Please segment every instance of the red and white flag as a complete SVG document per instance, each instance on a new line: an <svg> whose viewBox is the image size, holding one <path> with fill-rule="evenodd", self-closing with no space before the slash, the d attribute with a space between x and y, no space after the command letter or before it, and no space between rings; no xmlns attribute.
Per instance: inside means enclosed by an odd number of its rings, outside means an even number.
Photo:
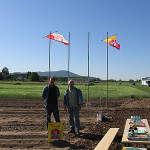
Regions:
<svg viewBox="0 0 150 150"><path fill-rule="evenodd" d="M55 32L51 34L46 36L45 37L55 40L62 43L66 45L69 45L69 42L64 38L65 37Z"/></svg>

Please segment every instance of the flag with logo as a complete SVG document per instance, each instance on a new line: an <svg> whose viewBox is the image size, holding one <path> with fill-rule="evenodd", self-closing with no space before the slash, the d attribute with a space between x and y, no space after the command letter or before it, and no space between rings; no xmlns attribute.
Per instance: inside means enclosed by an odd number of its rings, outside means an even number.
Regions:
<svg viewBox="0 0 150 150"><path fill-rule="evenodd" d="M53 40L55 40L62 43L66 45L69 45L69 42L65 39L63 35L61 35L56 32L53 33L46 36L44 36Z"/></svg>
<svg viewBox="0 0 150 150"><path fill-rule="evenodd" d="M107 38L104 40L105 42L114 47L118 49L119 51L120 49L120 44L116 42L116 35L109 37L107 42Z"/></svg>

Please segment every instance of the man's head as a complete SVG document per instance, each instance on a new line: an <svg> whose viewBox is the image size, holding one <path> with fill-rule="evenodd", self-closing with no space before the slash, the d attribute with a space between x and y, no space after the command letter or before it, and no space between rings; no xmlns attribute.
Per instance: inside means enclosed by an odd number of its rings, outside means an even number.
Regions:
<svg viewBox="0 0 150 150"><path fill-rule="evenodd" d="M49 83L53 88L55 80L54 77L52 77L49 79Z"/></svg>
<svg viewBox="0 0 150 150"><path fill-rule="evenodd" d="M72 80L71 79L68 83L68 84L71 90L74 86L74 81Z"/></svg>

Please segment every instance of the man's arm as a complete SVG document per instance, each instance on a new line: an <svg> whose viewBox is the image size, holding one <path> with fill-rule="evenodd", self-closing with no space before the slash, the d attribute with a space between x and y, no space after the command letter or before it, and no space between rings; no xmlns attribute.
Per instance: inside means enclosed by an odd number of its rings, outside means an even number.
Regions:
<svg viewBox="0 0 150 150"><path fill-rule="evenodd" d="M47 87L43 88L42 94L42 98L46 99L45 98L46 92L45 93L46 89L45 91L46 88Z"/></svg>
<svg viewBox="0 0 150 150"><path fill-rule="evenodd" d="M79 105L82 105L83 104L83 100L82 91L79 89L77 89L77 91L79 98Z"/></svg>
<svg viewBox="0 0 150 150"><path fill-rule="evenodd" d="M48 89L50 87L47 86L43 88L42 94L42 98L44 98L45 99L47 95Z"/></svg>

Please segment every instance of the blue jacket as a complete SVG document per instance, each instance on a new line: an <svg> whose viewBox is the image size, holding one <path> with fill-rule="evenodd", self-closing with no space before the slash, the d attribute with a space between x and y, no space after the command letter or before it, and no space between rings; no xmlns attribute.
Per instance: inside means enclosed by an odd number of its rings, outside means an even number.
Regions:
<svg viewBox="0 0 150 150"><path fill-rule="evenodd" d="M79 89L75 87L78 97L78 105L82 105L83 104L83 100L82 91ZM68 88L65 92L64 97L64 106L69 106L69 102L68 93Z"/></svg>
<svg viewBox="0 0 150 150"><path fill-rule="evenodd" d="M46 88L45 86L42 92L42 96L45 100L45 106L47 106L48 96L50 88L48 87L51 85L47 85ZM60 95L59 88L56 86L55 86L57 94L57 100Z"/></svg>

